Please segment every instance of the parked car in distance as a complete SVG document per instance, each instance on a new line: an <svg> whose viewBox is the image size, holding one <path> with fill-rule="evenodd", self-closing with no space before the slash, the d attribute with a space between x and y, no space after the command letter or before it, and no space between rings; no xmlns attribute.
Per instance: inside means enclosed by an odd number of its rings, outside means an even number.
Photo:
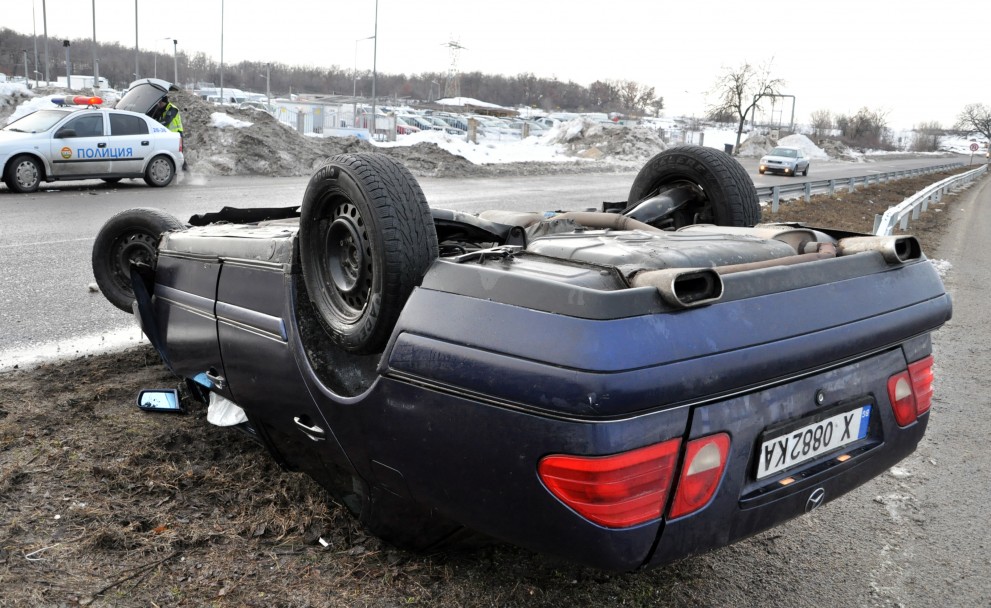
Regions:
<svg viewBox="0 0 991 608"><path fill-rule="evenodd" d="M761 157L758 168L760 175L768 172L794 176L800 173L807 176L810 165L810 159L801 148L780 146L772 149L768 154Z"/></svg>
<svg viewBox="0 0 991 608"><path fill-rule="evenodd" d="M284 468L310 474L373 533L400 547L428 551L457 539L487 536L602 569L624 571L659 565L724 546L810 512L880 475L916 450L930 419L934 371L930 334L951 318L951 303L938 274L912 236L878 237L792 223L760 224L760 205L752 179L732 156L708 148L681 145L655 155L635 176L626 201L603 204L601 211L467 213L430 207L416 179L397 159L379 154L338 154L316 171L299 203L284 208L232 209L192 216L186 223L160 210L134 209L111 216L94 240L92 269L103 294L119 309L134 312L165 366L183 381L189 408L216 404L235 415L229 423L259 441ZM837 547L858 540L858 530L839 528L830 540ZM795 525L780 534L801 535L804 527ZM847 501L870 500L863 491Z"/></svg>
<svg viewBox="0 0 991 608"><path fill-rule="evenodd" d="M43 182L95 179L113 183L125 178L141 178L152 187L164 187L172 182L177 168L183 165L182 141L180 135L170 131L147 115L169 88L169 83L149 79L133 83L114 108L96 107L102 99L82 96L69 96L57 99L58 105L31 113L0 129L0 176L12 192L27 193L36 191Z"/></svg>

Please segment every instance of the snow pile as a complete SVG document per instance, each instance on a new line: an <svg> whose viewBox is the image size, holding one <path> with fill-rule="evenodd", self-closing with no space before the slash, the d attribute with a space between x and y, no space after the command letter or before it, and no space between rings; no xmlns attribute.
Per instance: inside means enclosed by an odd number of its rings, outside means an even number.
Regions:
<svg viewBox="0 0 991 608"><path fill-rule="evenodd" d="M374 142L377 148L395 149L423 144L430 144L449 153L463 158L476 165L504 164L522 162L562 162L574 160L566 154L564 147L555 142L534 136L521 140L509 140L496 142L481 140L477 143L470 142L463 136L454 136L438 130L422 131L401 137L395 142Z"/></svg>
<svg viewBox="0 0 991 608"><path fill-rule="evenodd" d="M777 140L763 134L753 134L741 143L738 153L740 157L758 157L766 155L776 146L800 148L805 155L814 160L828 160L830 155L806 136L802 134L793 134Z"/></svg>
<svg viewBox="0 0 991 608"><path fill-rule="evenodd" d="M37 108L29 110L21 111L21 106L27 105L28 102L33 102L34 93L25 86L19 83L0 83L0 120L4 124L8 124ZM2 119L6 116L6 120Z"/></svg>
<svg viewBox="0 0 991 608"><path fill-rule="evenodd" d="M253 123L235 118L227 114L219 112L215 112L210 115L210 126L218 128L224 128L228 127L233 128L243 128L252 126Z"/></svg>
<svg viewBox="0 0 991 608"><path fill-rule="evenodd" d="M556 125L538 139L542 143L563 145L566 153L577 158L594 160L603 159L620 163L631 162L641 163L667 148L656 129L649 126L635 126L627 127L611 126L582 116Z"/></svg>

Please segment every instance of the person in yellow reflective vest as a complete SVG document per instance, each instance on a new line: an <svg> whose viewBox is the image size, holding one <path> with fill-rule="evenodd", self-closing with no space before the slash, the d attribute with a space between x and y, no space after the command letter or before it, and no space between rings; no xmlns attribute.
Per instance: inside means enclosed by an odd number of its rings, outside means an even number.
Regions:
<svg viewBox="0 0 991 608"><path fill-rule="evenodd" d="M177 107L171 104L167 96L165 96L157 102L150 115L154 119L173 132L178 132L183 140L183 150L185 151L183 128L181 117ZM187 171L187 164L184 158L182 169Z"/></svg>

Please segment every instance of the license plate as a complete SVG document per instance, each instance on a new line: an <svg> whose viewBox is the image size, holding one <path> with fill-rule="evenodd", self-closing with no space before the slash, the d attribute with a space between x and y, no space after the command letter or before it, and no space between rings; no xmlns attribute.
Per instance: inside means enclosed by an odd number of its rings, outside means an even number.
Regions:
<svg viewBox="0 0 991 608"><path fill-rule="evenodd" d="M866 437L868 430L872 405L865 405L780 434L763 441L760 446L758 467L756 478L760 479L811 460L821 455Z"/></svg>

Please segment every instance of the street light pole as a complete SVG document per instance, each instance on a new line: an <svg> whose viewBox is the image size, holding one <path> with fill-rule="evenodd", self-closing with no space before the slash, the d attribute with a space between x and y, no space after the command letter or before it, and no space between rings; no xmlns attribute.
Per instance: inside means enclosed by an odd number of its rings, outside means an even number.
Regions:
<svg viewBox="0 0 991 608"><path fill-rule="evenodd" d="M173 39L174 51L174 81L173 81L176 86L179 86L178 83L177 54L177 39Z"/></svg>
<svg viewBox="0 0 991 608"><path fill-rule="evenodd" d="M34 62L35 84L35 88L39 87L38 86L38 78L39 74L37 69L38 65L38 57L37 40L36 25L35 4L33 1L32 8L32 21L33 27L34 49Z"/></svg>
<svg viewBox="0 0 991 608"><path fill-rule="evenodd" d="M99 89L99 68L97 56L96 22L95 15L95 0L92 0L92 10L93 32L93 73L94 79L93 83L94 89Z"/></svg>
<svg viewBox="0 0 991 608"><path fill-rule="evenodd" d="M377 97L376 94L377 67L377 27L378 5L378 0L376 0L375 5L374 36L373 67L372 92L373 99L371 121L372 119L372 127L371 135L374 140L375 136L376 110Z"/></svg>
<svg viewBox="0 0 991 608"><path fill-rule="evenodd" d="M139 67L138 32L138 2L139 1L135 0L135 69L134 78L136 81L139 77Z"/></svg>
<svg viewBox="0 0 991 608"><path fill-rule="evenodd" d="M44 39L45 72L46 86L50 83L49 72L49 55L48 48L47 25L47 19L46 0L42 0L43 8L43 17Z"/></svg>
<svg viewBox="0 0 991 608"><path fill-rule="evenodd" d="M271 103L270 86L270 71L271 63L266 63L266 92L267 102L270 106Z"/></svg>
<svg viewBox="0 0 991 608"><path fill-rule="evenodd" d="M224 102L224 85L223 81L224 71L224 0L221 0L221 39L220 62L220 98L222 105Z"/></svg>

